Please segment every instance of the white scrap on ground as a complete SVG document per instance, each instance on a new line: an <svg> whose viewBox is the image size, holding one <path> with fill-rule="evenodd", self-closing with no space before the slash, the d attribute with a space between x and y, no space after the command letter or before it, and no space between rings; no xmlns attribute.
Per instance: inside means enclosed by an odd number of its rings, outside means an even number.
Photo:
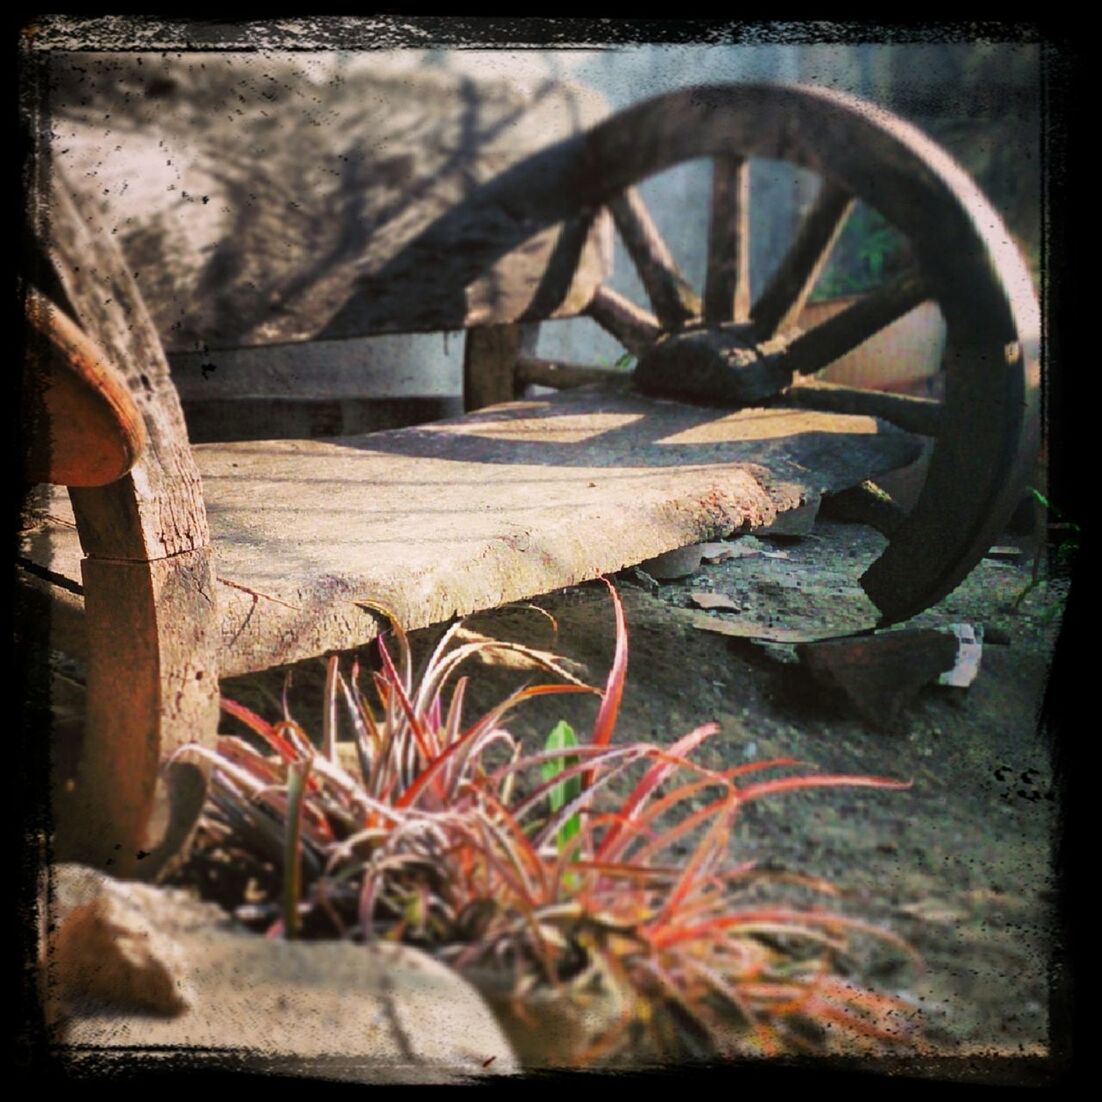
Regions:
<svg viewBox="0 0 1102 1102"><path fill-rule="evenodd" d="M958 641L957 657L953 668L939 675L937 684L965 688L972 684L978 674L982 654L983 632L982 625L960 623L947 625L956 636Z"/></svg>

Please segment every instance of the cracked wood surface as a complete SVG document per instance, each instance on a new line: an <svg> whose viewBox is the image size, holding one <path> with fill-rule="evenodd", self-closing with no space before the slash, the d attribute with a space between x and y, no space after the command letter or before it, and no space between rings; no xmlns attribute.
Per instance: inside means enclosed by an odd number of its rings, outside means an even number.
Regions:
<svg viewBox="0 0 1102 1102"><path fill-rule="evenodd" d="M913 460L919 445L914 438L870 418L775 408L727 412L643 398L627 390L583 388L546 399L496 406L447 422L337 440L247 442L195 447L213 538L222 639L219 675L228 676L363 644L376 635L381 622L362 602L384 604L411 629L594 578L686 544L769 524L779 512L798 507L810 493L838 490ZM80 554L57 496L40 501L38 511L55 517L27 534L24 555L68 578Z"/></svg>
<svg viewBox="0 0 1102 1102"><path fill-rule="evenodd" d="M195 769L170 776L159 769L184 742L211 742L217 730L219 621L210 566L210 542L199 472L189 445L182 412L165 357L135 281L106 227L91 211L76 203L66 181L39 148L33 161L29 216L36 254L30 268L31 286L46 286L83 339L109 362L118 384L140 415L145 447L128 473L107 485L71 487L64 529L71 543L66 557L78 568L67 580L80 588L84 601L88 704L75 787L55 808L58 845L73 858L102 868L109 864L123 876L154 875L180 852L198 814L203 794ZM50 539L39 529L34 539Z"/></svg>

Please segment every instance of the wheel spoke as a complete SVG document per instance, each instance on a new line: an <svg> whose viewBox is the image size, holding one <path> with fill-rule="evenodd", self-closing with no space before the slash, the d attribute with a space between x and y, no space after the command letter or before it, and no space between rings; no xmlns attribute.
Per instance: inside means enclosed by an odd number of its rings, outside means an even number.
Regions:
<svg viewBox="0 0 1102 1102"><path fill-rule="evenodd" d="M920 397L838 385L817 380L790 387L785 396L787 404L818 411L868 415L886 420L907 431L933 437L940 435L942 427L942 406L940 402Z"/></svg>
<svg viewBox="0 0 1102 1102"><path fill-rule="evenodd" d="M792 245L750 314L760 339L767 340L795 325L805 302L820 274L855 202L853 197L829 181L824 180L814 204L803 219Z"/></svg>
<svg viewBox="0 0 1102 1102"><path fill-rule="evenodd" d="M661 334L661 329L655 316L605 285L601 285L584 312L619 341L624 348L637 357L641 356L646 350Z"/></svg>
<svg viewBox="0 0 1102 1102"><path fill-rule="evenodd" d="M749 257L749 166L744 158L716 157L713 163L712 196L708 252L708 263L704 297L704 318L710 325L733 321L742 324L750 319Z"/></svg>
<svg viewBox="0 0 1102 1102"><path fill-rule="evenodd" d="M930 295L921 278L913 274L904 274L793 341L786 353L786 361L795 374L811 374L829 365L928 299Z"/></svg>
<svg viewBox="0 0 1102 1102"><path fill-rule="evenodd" d="M664 329L680 329L689 318L701 315L699 299L681 273L636 188L629 188L610 205L615 224L642 282L655 313Z"/></svg>

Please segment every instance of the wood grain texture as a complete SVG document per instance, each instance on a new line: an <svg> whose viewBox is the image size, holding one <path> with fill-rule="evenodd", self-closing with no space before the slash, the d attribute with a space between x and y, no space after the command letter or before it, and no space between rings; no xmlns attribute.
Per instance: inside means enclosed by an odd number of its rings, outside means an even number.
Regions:
<svg viewBox="0 0 1102 1102"><path fill-rule="evenodd" d="M136 272L158 332L169 350L212 349L311 339L324 330L362 280L365 286L423 230L498 173L528 154L597 120L608 109L595 93L554 81L526 94L504 81L478 80L446 72L387 68L382 61L370 71L323 71L316 58L242 54L55 54L51 55L53 154L118 237L129 266ZM539 317L579 313L609 269L611 238L607 218L586 221L582 237L565 239L556 226L519 229L508 206L479 219L466 240L484 245L503 233L511 239L493 265L466 277L455 241L444 243L403 281L388 274L385 319L354 310L342 320L343 336L388 331L428 331L517 321L537 304ZM574 258L556 257L564 243ZM557 258L556 280L546 279Z"/></svg>
<svg viewBox="0 0 1102 1102"><path fill-rule="evenodd" d="M750 178L748 161L739 157L719 157L713 163L713 172L707 268L704 296L704 317L708 323L741 322L749 321L750 303L749 262L750 248Z"/></svg>
<svg viewBox="0 0 1102 1102"><path fill-rule="evenodd" d="M695 292L681 273L637 189L631 186L611 202L610 209L618 232L642 282L656 316L665 330L679 330L690 318L701 315L702 307Z"/></svg>
<svg viewBox="0 0 1102 1102"><path fill-rule="evenodd" d="M810 375L833 363L903 317L930 297L929 291L919 276L908 273L899 276L794 340L787 350L786 358L794 373Z"/></svg>
<svg viewBox="0 0 1102 1102"><path fill-rule="evenodd" d="M809 494L840 489L911 461L919 448L915 439L869 419L771 408L730 413L585 387L540 400L493 407L453 421L335 441L281 441L197 446L218 562L216 594L222 625L221 673L228 676L359 645L373 638L381 625L359 601L382 602L412 629L597 577L684 545L771 523L778 512L798 507ZM56 498L43 509L55 518L25 553L50 556L61 574L73 560L64 549L75 540Z"/></svg>
<svg viewBox="0 0 1102 1102"><path fill-rule="evenodd" d="M641 356L662 333L657 318L608 286L600 286L587 307L585 313L616 338L628 352L637 357Z"/></svg>
<svg viewBox="0 0 1102 1102"><path fill-rule="evenodd" d="M464 349L464 409L469 411L512 400L518 396L516 365L521 354L534 352L538 336L538 325L531 324L486 327L467 331Z"/></svg>
<svg viewBox="0 0 1102 1102"><path fill-rule="evenodd" d="M101 486L120 478L133 467L146 443L144 423L123 377L70 318L33 287L28 287L24 303L28 335L23 394L29 407L22 410L22 424L33 426L34 431L26 435L25 476L28 482L75 486Z"/></svg>
<svg viewBox="0 0 1102 1102"><path fill-rule="evenodd" d="M794 325L819 277L854 205L853 197L828 181L824 181L814 203L803 219L793 242L752 311L752 320L761 339L770 339Z"/></svg>
<svg viewBox="0 0 1102 1102"><path fill-rule="evenodd" d="M201 808L193 803L189 810L179 807L180 797L161 775L161 767L178 747L190 742L213 743L218 721L217 670L217 636L208 628L215 608L208 548L149 563L113 562L86 558L82 564L87 635L87 708L85 734L75 792L59 820L60 844L73 859L126 876L152 876L184 846Z"/></svg>
<svg viewBox="0 0 1102 1102"><path fill-rule="evenodd" d="M87 713L75 796L57 810L58 845L73 846L81 859L131 876L150 875L178 856L198 813L203 789L202 777L190 768L165 783L159 768L184 741L212 744L216 734L218 617L210 563L209 536L199 476L161 346L133 278L106 228L88 208L79 211L57 166L33 196L32 216L59 291L75 322L118 372L141 415L147 446L129 474L105 487L70 488L71 526L62 526L70 541L79 534L80 575L75 581L83 590L88 681ZM39 528L33 540L51 543L50 533Z"/></svg>
<svg viewBox="0 0 1102 1102"><path fill-rule="evenodd" d="M160 344L133 278L103 224L89 211L78 212L64 178L55 170L42 214L49 222L42 228L50 257L74 315L74 320L124 377L144 422L147 446L138 464L123 478L105 487L71 489L86 554L108 558L146 561L200 548L210 543L198 475L188 443L183 415Z"/></svg>
<svg viewBox="0 0 1102 1102"><path fill-rule="evenodd" d="M845 413L861 413L885 419L909 432L936 438L942 431L942 404L930 399L876 390L842 386L817 380L809 380L788 389L785 396L786 403L802 408Z"/></svg>

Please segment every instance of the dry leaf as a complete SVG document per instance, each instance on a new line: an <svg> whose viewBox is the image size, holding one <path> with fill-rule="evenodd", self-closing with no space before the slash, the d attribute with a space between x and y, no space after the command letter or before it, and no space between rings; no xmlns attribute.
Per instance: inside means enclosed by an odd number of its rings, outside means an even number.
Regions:
<svg viewBox="0 0 1102 1102"><path fill-rule="evenodd" d="M953 924L964 920L967 916L958 909L953 908L943 901L935 899L928 899L902 905L897 907L897 911L923 921L940 924Z"/></svg>
<svg viewBox="0 0 1102 1102"><path fill-rule="evenodd" d="M566 676L579 679L588 678L589 672L584 664L555 653L501 640L497 640L461 626L456 633L456 638L464 643L475 643L486 644L484 648L476 653L475 659L486 665L522 670L529 669L534 670L558 667Z"/></svg>

